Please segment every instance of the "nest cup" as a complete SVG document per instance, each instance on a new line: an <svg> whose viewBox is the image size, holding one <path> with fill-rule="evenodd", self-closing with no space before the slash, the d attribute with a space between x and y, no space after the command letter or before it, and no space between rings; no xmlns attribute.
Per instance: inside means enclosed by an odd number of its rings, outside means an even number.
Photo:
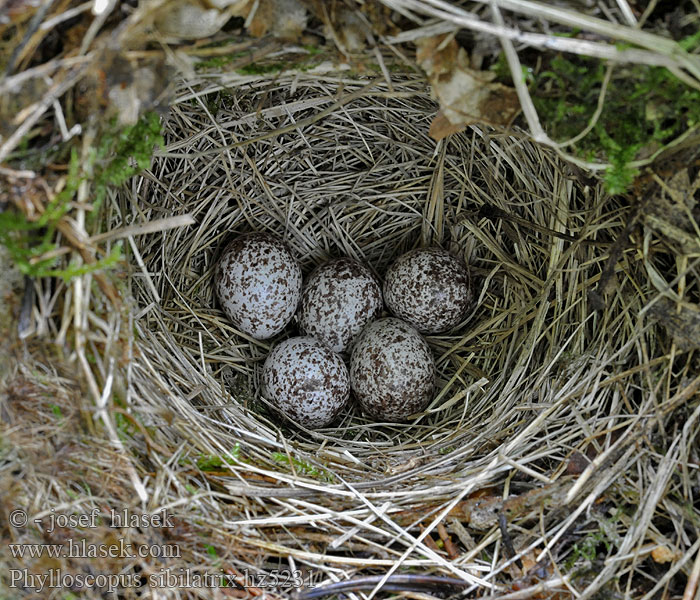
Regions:
<svg viewBox="0 0 700 600"><path fill-rule="evenodd" d="M571 290L567 268L554 273L552 262L563 253L563 241L478 217L477 210L487 204L515 212L543 226L561 227L561 210L571 214L584 199L573 180L563 177L556 159L522 138L474 129L436 144L426 133L437 108L420 79L394 80L392 91L379 82L354 101L313 122L304 121L337 101L339 89L346 94L362 89L364 82L317 78L251 83L232 94L220 89L175 101L165 121L166 148L149 173L135 181L124 200L132 213L150 219L190 213L197 224L140 237L137 245L144 267L132 261L140 352L148 358L178 415L224 448L239 443L253 454L287 447L343 478L368 482L415 458L449 473L452 454L496 445L538 415L537 388L526 406L514 391L504 395L493 392L523 385L528 364L534 374L560 350L581 351L584 347L569 339L574 330L538 324L547 339L526 341L534 335L524 312L537 310L537 297L553 274L558 279L548 287L561 298L558 314L580 310L586 289ZM435 399L420 418L405 424L376 423L364 417L354 405L331 427L313 432L287 426L259 395L261 366L273 342L298 332L294 320L276 340L256 341L237 331L220 310L213 288L213 269L227 240L246 231L268 231L286 240L307 275L317 265L333 257L350 256L368 265L381 278L395 257L416 246L437 244L464 258L472 271L476 305L464 323L446 334L426 336L436 359L438 382ZM590 249L582 247L568 260L582 262ZM555 444L551 452L566 453ZM518 450L527 453L527 441Z"/></svg>

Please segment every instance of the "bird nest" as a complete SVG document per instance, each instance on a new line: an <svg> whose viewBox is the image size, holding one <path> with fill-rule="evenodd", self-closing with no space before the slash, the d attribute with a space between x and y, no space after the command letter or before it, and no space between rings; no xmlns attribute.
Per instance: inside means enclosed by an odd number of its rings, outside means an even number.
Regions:
<svg viewBox="0 0 700 600"><path fill-rule="evenodd" d="M515 598L606 590L610 597L680 588L695 547L685 529L697 527L698 507L680 503L684 488L695 494L692 443L698 403L686 403L698 387L696 355L680 353L672 375L669 353L678 353L671 336L647 310L662 299L649 274L674 271L670 255L635 237L630 245L623 200L607 196L599 184L581 180L551 152L518 135L475 127L436 143L426 134L436 107L420 77L394 77L391 82L299 74L241 84L234 93L220 86L182 89L164 121L166 145L148 171L109 196L107 221L112 229L179 218L192 224L131 237L126 278L131 303L119 336L127 354L117 372L125 409L139 425L127 443L143 450L141 469L155 462L164 468L158 502L190 524L193 510L204 517L207 544L181 541L190 567L208 549L207 569L219 564L230 577L303 573L304 586L338 581L327 593L374 588ZM311 431L289 426L259 394L260 368L273 342L247 338L227 320L215 298L212 273L223 243L245 231L269 231L285 239L306 273L330 257L353 256L381 276L398 255L419 245L439 245L465 258L475 281L475 303L466 323L452 332L427 337L437 364L438 386L434 400L419 417L405 424L374 422L352 406L329 428ZM644 577L661 569L665 575L651 586ZM276 340L296 334L294 322ZM663 569L663 560L674 560L675 570Z"/></svg>

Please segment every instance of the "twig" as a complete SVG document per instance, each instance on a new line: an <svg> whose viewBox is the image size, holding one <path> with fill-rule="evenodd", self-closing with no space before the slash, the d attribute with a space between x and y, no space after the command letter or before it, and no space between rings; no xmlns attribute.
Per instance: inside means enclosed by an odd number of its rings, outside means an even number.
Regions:
<svg viewBox="0 0 700 600"><path fill-rule="evenodd" d="M660 36L621 25L612 25L603 20L551 7L528 2L498 0L490 3L493 9L504 8L543 18L559 16L562 24L589 30L614 39L621 39L635 45L646 46L646 50L632 49L619 49L615 45L527 32L484 21L456 6L437 0L427 0L423 3L416 0L382 0L394 9L400 6L409 7L417 12L437 17L452 24L543 49L567 52L617 61L688 69L695 77L690 85L700 90L700 60L684 51L674 41Z"/></svg>
<svg viewBox="0 0 700 600"><path fill-rule="evenodd" d="M89 238L89 243L94 244L105 241L111 241L137 235L144 235L174 228L189 226L196 222L192 215L179 215L177 216L164 218L151 221L144 223L120 228L97 234Z"/></svg>
<svg viewBox="0 0 700 600"><path fill-rule="evenodd" d="M522 68L518 56L510 39L504 35L500 35L499 40L503 48L509 68L511 72L511 77L521 105L522 110L527 122L534 140L541 143L545 143L552 146L557 145L546 133L541 125L533 102L526 84L522 75ZM495 3L492 3L491 8L496 24L505 29L504 21L499 9Z"/></svg>
<svg viewBox="0 0 700 600"><path fill-rule="evenodd" d="M298 592L293 596L294 600L311 600L337 594L358 591L375 589L381 583L380 589L386 592L402 592L415 591L432 592L445 591L440 588L453 587L463 587L470 584L463 580L449 577L412 574L392 575L382 581L382 576L374 576L358 577L348 580L317 587L303 592Z"/></svg>
<svg viewBox="0 0 700 600"><path fill-rule="evenodd" d="M15 68L15 64L27 45L39 28L46 14L53 3L54 0L44 0L30 21L22 39L14 49L7 63L5 71L5 77L9 76Z"/></svg>
<svg viewBox="0 0 700 600"><path fill-rule="evenodd" d="M36 177L36 173L34 171L26 170L17 170L1 166L0 167L0 174L5 176L11 179L32 179Z"/></svg>
<svg viewBox="0 0 700 600"><path fill-rule="evenodd" d="M85 66L74 70L66 76L64 80L56 84L46 92L42 99L34 110L15 130L5 141L0 148L0 164L4 161L13 149L19 144L22 139L53 103L58 98L77 83L84 74Z"/></svg>
<svg viewBox="0 0 700 600"><path fill-rule="evenodd" d="M511 221L525 227L556 238L581 244L602 247L610 247L611 243L583 239L579 237L562 233L532 222L517 216L510 214L494 205L484 203L476 213L478 217L485 218L491 220L502 219Z"/></svg>
<svg viewBox="0 0 700 600"><path fill-rule="evenodd" d="M609 85L614 68L612 63L607 65L605 74L601 86L596 109L590 119L586 127L578 134L572 138L563 142L557 144L558 148L562 148L574 144L586 136L595 126L603 110L606 92Z"/></svg>
<svg viewBox="0 0 700 600"><path fill-rule="evenodd" d="M696 593L700 579L700 547L697 552L691 573L687 581L683 596L683 600L694 600L697 598Z"/></svg>
<svg viewBox="0 0 700 600"><path fill-rule="evenodd" d="M515 564L522 572L523 566L522 560L518 557L514 547L512 539L508 531L506 515L502 512L498 516L498 522L502 540L507 558L515 558Z"/></svg>

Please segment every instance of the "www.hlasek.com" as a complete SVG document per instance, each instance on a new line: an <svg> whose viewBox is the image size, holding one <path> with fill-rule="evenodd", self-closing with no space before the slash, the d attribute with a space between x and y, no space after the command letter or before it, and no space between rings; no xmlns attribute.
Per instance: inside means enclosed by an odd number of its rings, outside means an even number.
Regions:
<svg viewBox="0 0 700 600"><path fill-rule="evenodd" d="M148 558L181 558L180 548L174 544L165 544L135 545L127 542L123 539L119 539L116 543L109 544L101 543L91 543L84 539L75 540L70 539L64 544L8 544L12 556L17 559L38 558Z"/></svg>
<svg viewBox="0 0 700 600"><path fill-rule="evenodd" d="M238 575L194 572L188 569L171 569L161 568L158 572L150 574L147 579L137 574L75 574L65 573L58 569L50 569L42 574L31 573L26 569L10 569L10 588L32 589L39 594L44 590L65 588L72 589L98 588L111 592L126 588L147 586L151 588L247 588L251 587L264 588L299 588L305 584L300 570L281 570L265 573L242 573Z"/></svg>

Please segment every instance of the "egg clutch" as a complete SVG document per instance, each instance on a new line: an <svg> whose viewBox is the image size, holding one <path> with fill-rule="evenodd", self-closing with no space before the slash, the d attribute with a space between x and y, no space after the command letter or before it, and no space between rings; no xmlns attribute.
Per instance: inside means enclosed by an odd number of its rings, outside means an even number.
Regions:
<svg viewBox="0 0 700 600"><path fill-rule="evenodd" d="M295 315L303 335L286 339L273 346L262 368L262 395L287 418L309 429L329 426L347 406L352 392L365 414L380 421L402 422L425 408L432 401L435 385L435 366L431 350L421 334L441 333L453 328L465 318L472 296L468 269L462 260L437 247L415 249L400 256L386 271L383 286L366 266L351 258L339 258L320 265L304 280L299 265L283 241L270 233L254 232L238 236L225 247L215 269L215 290L223 310L239 331L255 339L269 339L282 333ZM382 318L384 303L393 316Z"/></svg>

